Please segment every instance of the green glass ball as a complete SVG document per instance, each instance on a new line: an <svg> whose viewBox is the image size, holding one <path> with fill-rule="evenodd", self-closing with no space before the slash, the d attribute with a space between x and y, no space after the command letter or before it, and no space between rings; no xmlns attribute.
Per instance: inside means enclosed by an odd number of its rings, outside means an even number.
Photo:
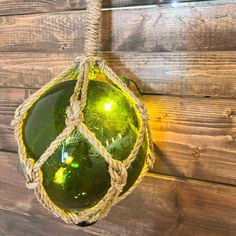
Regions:
<svg viewBox="0 0 236 236"><path fill-rule="evenodd" d="M109 172L107 163L81 134L75 129L69 137L65 140L48 160L42 165L43 181L43 185L50 199L58 206L66 210L80 210L94 206L104 197L111 185ZM115 86L111 84L94 80L89 80L87 102L84 112L84 122L90 131L94 133L96 137L113 156L113 158L122 161L128 157L132 149L137 138L137 134L139 127L139 122L133 106L127 99L123 93ZM26 148L27 154L27 158L38 160L45 151L51 142L55 140L65 127L65 119L66 109L69 105L69 101L74 89L76 81L69 81L57 85L40 98L28 112L23 124L23 138ZM141 146L136 158L128 169L128 179L122 193L127 191L135 182L139 175L144 165L147 155L147 141L145 140Z"/></svg>

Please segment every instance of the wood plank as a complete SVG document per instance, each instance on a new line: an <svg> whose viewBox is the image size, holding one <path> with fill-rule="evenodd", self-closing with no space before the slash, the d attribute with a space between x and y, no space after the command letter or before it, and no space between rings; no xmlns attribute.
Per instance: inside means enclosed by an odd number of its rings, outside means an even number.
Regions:
<svg viewBox="0 0 236 236"><path fill-rule="evenodd" d="M130 52L117 52L115 53L102 53L101 55L108 63L118 75L123 75L131 79L136 81L142 92L147 93L175 95L207 96L220 97L236 97L236 83L235 79L236 69L236 52L179 52L147 53L138 52L134 53ZM0 87L11 87L30 88L40 87L43 85L71 64L76 57L82 54L72 53L62 53L58 54L52 53L48 54L44 53L0 53Z"/></svg>
<svg viewBox="0 0 236 236"><path fill-rule="evenodd" d="M108 216L93 226L84 229L88 233L94 233L94 235L122 235L126 236L131 235L139 236L150 235L234 235L236 231L236 187L208 183L200 181L186 180L158 175L149 174L132 194L113 208ZM17 167L17 158L15 154L0 153L1 163L0 170L0 194L1 198L0 205L0 209L11 212L15 212L11 216L7 215L5 221L0 220L2 225L1 230L9 227L14 233L19 227L19 232L24 228L20 226L22 221L23 226L27 224L26 229L33 231L33 227L38 227L41 222L45 222L45 235L48 231L58 235L63 235L59 232L71 232L74 236L75 230L75 226L65 225L51 215L43 208L39 204L35 198L32 191L27 190L24 185L22 177ZM17 223L11 224L16 218L17 214L22 215L21 221ZM0 219L4 217L0 213ZM52 232L53 225L55 227Z"/></svg>
<svg viewBox="0 0 236 236"><path fill-rule="evenodd" d="M1 3L0 15L13 15L26 14L50 12L60 11L75 10L82 10L86 9L86 0L82 0L54 1L44 0L30 1L20 0L16 1L6 0L2 2ZM113 7L136 6L143 5L158 4L167 3L171 1L166 0L162 1L158 0L157 1L153 0L145 0L147 1L141 0L111 0L104 0L102 1L103 7ZM184 3L187 0L183 0Z"/></svg>
<svg viewBox="0 0 236 236"><path fill-rule="evenodd" d="M154 172L177 176L232 184L236 185L236 176L235 172L236 162L236 147L235 143L236 121L235 110L236 112L236 101L227 99L218 100L208 99L199 99L152 96L143 96L142 99L145 103L148 109L150 117L150 124L154 143L156 147L156 153L157 157L155 165Z"/></svg>
<svg viewBox="0 0 236 236"><path fill-rule="evenodd" d="M162 51L178 51L182 50L197 51L202 50L206 51L225 50L236 50L236 26L235 22L236 16L236 4L222 4L224 5L203 6L176 8L162 8L154 7L147 9L127 9L103 12L101 36L100 50L105 51L149 51L153 52ZM61 13L39 14L19 16L6 16L0 17L0 52L9 51L65 52L80 52L83 50L84 32L84 24L85 11L68 11Z"/></svg>
<svg viewBox="0 0 236 236"><path fill-rule="evenodd" d="M87 233L79 228L77 227L68 227L57 222L58 221L53 221L49 222L46 220L37 218L37 217L19 214L13 212L9 212L4 210L0 210L0 235L3 236L9 236L7 235L14 236L30 236L34 235L39 236L48 236L55 235L54 232L58 236L72 235L76 235L87 236L95 235L97 234Z"/></svg>
<svg viewBox="0 0 236 236"><path fill-rule="evenodd" d="M82 10L86 9L86 5L87 5L85 0L80 0L54 1L44 0L30 1L20 0L16 1L6 0L2 0L0 3L1 4L0 15L4 16L9 15L29 14L38 13L61 11L72 10ZM111 0L103 0L102 3L103 8L115 7L138 6L151 5L155 4L160 5L173 2L172 0ZM191 2L195 2L197 1L185 0L178 0L178 4L182 3Z"/></svg>
<svg viewBox="0 0 236 236"><path fill-rule="evenodd" d="M236 159L236 147L235 143L236 125L236 100L225 99L193 98L186 98L166 96L142 96L141 98L146 104L148 108L150 116L150 123L153 135L153 139L156 146L156 153L158 157L153 172L183 177L206 180L236 185L236 175L235 171ZM6 89L0 88L0 122L1 126L0 133L0 149L16 151L16 144L13 135L13 129L10 125L10 121L12 120L15 108L33 91L29 89Z"/></svg>

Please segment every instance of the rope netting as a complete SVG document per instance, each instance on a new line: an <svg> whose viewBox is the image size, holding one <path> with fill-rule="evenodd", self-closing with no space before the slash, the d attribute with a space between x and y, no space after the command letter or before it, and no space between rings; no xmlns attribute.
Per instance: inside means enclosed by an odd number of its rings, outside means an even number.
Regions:
<svg viewBox="0 0 236 236"><path fill-rule="evenodd" d="M101 16L101 0L87 0L86 32L84 46L85 54L82 58L77 58L72 66L53 79L32 95L21 105L17 108L13 122L15 129L15 136L18 143L19 153L20 159L26 179L26 185L29 189L33 189L37 197L41 204L66 222L77 224L84 221L89 222L94 222L106 216L113 205L128 195L142 179L154 162L153 147L150 129L148 123L148 114L145 106L119 78L106 63L103 59L97 56L97 52L99 35L99 28ZM108 164L108 169L111 180L111 185L105 196L94 206L80 211L73 210L73 211L64 210L53 203L45 191L43 184L43 176L41 168L51 155L55 152L62 142L66 140L76 128L105 160ZM105 74L109 82L117 86L134 105L135 110L140 122L137 139L132 150L127 159L123 161L115 160L112 156L90 130L86 126L83 121L83 111L86 105L89 79L88 78L89 69L95 65ZM43 95L57 84L72 79L76 80L74 91L70 99L70 104L66 110L65 128L49 146L37 161L27 157L27 153L23 138L23 133L24 121L27 116L27 113L32 107ZM127 170L135 159L141 146L146 136L148 140L148 153L146 161L138 178L131 188L128 191L121 195L123 188L126 184L127 180Z"/></svg>

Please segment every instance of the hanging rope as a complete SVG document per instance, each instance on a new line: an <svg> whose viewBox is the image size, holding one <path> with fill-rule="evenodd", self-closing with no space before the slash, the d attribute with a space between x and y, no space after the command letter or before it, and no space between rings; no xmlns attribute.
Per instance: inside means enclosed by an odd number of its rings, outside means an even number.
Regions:
<svg viewBox="0 0 236 236"><path fill-rule="evenodd" d="M26 179L26 185L29 189L33 189L40 203L56 215L68 223L73 223L77 224L84 221L90 222L94 222L101 218L105 217L108 213L113 205L128 195L136 186L141 180L148 170L154 163L153 147L150 129L148 125L148 115L144 104L136 98L136 97L111 69L107 65L105 61L97 56L97 52L99 33L99 28L101 16L101 0L87 0L86 32L84 48L85 52L85 56L76 59L74 64L68 69L52 80L31 96L21 105L17 109L15 113L15 117L12 123L15 127L15 136L18 143L20 158ZM48 196L42 184L43 179L41 167L56 150L64 140L68 138L75 128L80 132L105 160L108 164L108 169L111 179L111 186L107 193L100 202L93 207L80 211L65 211L53 203ZM88 85L88 76L89 68L95 64L104 72L110 82L118 87L128 98L132 100L135 105L135 111L140 121L140 127L138 133L138 137L130 154L126 160L122 162L114 159L112 156L95 136L86 126L83 122L83 110L86 105ZM26 148L24 144L23 135L23 123L29 110L41 96L57 84L72 79L77 79L73 94L70 99L70 104L66 111L65 129L62 132L49 146L39 159L35 163L33 159L27 158ZM142 143L147 135L149 144L148 151L148 156L145 164L139 177L131 188L127 192L120 196L121 193L127 181L127 170L135 159ZM80 94L80 100L77 99Z"/></svg>
<svg viewBox="0 0 236 236"><path fill-rule="evenodd" d="M86 26L86 32L85 36L84 49L86 56L90 57L92 56L96 56L97 52L97 51L99 36L100 23L102 8L102 0L98 0L92 1L93 0L88 0L87 3L87 14L85 26Z"/></svg>

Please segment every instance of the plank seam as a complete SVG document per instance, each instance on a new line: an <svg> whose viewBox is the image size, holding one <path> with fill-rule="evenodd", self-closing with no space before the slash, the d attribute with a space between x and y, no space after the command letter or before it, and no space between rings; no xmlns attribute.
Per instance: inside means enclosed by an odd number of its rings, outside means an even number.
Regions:
<svg viewBox="0 0 236 236"><path fill-rule="evenodd" d="M168 175L166 174L149 171L147 174L148 177L158 178L167 179L172 179L179 181L184 182L188 181L189 182L199 183L213 185L218 185L225 186L233 188L236 188L236 184L232 184L219 182L215 181L208 181L196 178L183 177L179 176Z"/></svg>
<svg viewBox="0 0 236 236"><path fill-rule="evenodd" d="M186 4L195 3L199 3L198 1L192 1L178 2L178 6L174 5L175 1L173 2L160 2L157 0L155 1L157 2L144 5L136 4L138 5L118 6L108 7L104 7L103 6L102 11L106 11L125 10L130 10L158 8L172 9L185 7L192 8L193 6ZM71 8L59 10L40 11L30 12L21 13L7 14L1 14L0 12L0 17L12 17L17 16L40 15L50 14L57 13L61 13L80 12L84 12L86 11L86 7L81 7L83 8ZM215 0L201 0L200 3L204 3L198 6L200 7L204 7L222 5L227 5L235 3L235 1L233 0L228 0L226 3ZM164 7L161 6L164 5Z"/></svg>
<svg viewBox="0 0 236 236"><path fill-rule="evenodd" d="M214 184L218 185L231 187L236 188L236 185L232 184L219 182L215 181L208 181L195 178L183 177L179 176L169 175L161 173L155 173L151 171L149 171L147 175L148 177L159 178L165 178L184 182L187 181L192 181L196 183L196 182L198 183L211 184L215 185ZM19 152L15 151L2 149L0 149L0 153L2 152L16 154Z"/></svg>

